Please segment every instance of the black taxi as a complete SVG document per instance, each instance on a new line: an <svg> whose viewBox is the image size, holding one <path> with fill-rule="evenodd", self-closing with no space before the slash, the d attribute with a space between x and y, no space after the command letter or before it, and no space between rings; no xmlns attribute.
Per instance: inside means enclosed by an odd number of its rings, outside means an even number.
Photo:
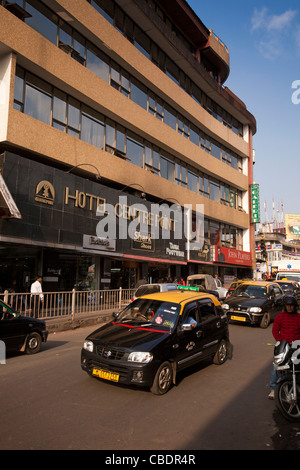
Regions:
<svg viewBox="0 0 300 470"><path fill-rule="evenodd" d="M282 311L283 307L283 293L277 282L263 281L245 281L238 286L222 306L227 313L229 320L243 324L258 325L263 328L267 328L276 315Z"/></svg>
<svg viewBox="0 0 300 470"><path fill-rule="evenodd" d="M0 299L0 339L5 345L5 350L8 352L13 352L17 351L24 352L27 354L34 354L40 351L42 343L47 341L48 335L45 321L30 317L23 316L17 311L5 302Z"/></svg>
<svg viewBox="0 0 300 470"><path fill-rule="evenodd" d="M199 293L197 288L184 288L179 290L147 295L139 298L132 302L119 314L114 314L114 320L96 330L86 338L82 348L81 359L81 368L92 376L122 384L128 384L149 387L152 393L159 395L165 394L176 381L177 372L204 359L211 357L216 364L223 364L230 352L228 321L218 300L213 294Z"/></svg>

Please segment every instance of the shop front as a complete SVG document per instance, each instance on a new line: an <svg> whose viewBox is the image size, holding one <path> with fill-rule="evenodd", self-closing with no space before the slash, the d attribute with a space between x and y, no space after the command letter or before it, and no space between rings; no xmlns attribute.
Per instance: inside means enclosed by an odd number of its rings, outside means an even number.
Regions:
<svg viewBox="0 0 300 470"><path fill-rule="evenodd" d="M79 290L94 289L133 288L140 279L155 282L161 279L181 277L187 264L184 238L178 239L175 228L176 215L167 211L162 214L152 210L152 204L133 195L122 192L100 183L24 157L10 152L5 152L1 157L0 167L3 178L22 217L0 219L0 240L1 262L0 285L3 291L14 282L19 292L27 292L38 273L43 276L43 291L67 291L75 288Z"/></svg>

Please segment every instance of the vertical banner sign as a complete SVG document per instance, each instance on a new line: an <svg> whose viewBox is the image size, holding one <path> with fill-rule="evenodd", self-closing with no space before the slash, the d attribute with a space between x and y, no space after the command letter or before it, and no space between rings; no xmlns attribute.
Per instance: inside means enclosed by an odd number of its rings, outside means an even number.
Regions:
<svg viewBox="0 0 300 470"><path fill-rule="evenodd" d="M259 189L259 185L257 184L252 184L251 187L251 196L252 216L252 223L259 223L260 221L260 208Z"/></svg>

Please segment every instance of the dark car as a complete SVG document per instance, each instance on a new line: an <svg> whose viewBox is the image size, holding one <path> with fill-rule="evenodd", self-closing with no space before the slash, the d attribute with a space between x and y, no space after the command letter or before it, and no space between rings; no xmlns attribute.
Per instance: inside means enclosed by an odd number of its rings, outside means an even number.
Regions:
<svg viewBox="0 0 300 470"><path fill-rule="evenodd" d="M45 322L41 320L29 317L22 316L10 306L1 300L0 301L0 340L5 343L5 348L7 352L20 351L24 352L28 354L33 354L39 352L42 342L47 342L48 333Z"/></svg>
<svg viewBox="0 0 300 470"><path fill-rule="evenodd" d="M298 302L300 301L300 284L298 281L284 280L276 280L275 282L279 285L282 290L284 294L290 294L294 295Z"/></svg>
<svg viewBox="0 0 300 470"><path fill-rule="evenodd" d="M166 393L175 381L177 372L210 356L218 364L222 364L225 360L230 348L228 327L228 321L217 298L214 295L185 290L177 290L148 295L137 299L127 306L119 315L115 314L115 320L98 329L87 337L82 349L81 360L81 368L92 376L123 384L128 384L149 387L152 392L159 395Z"/></svg>
<svg viewBox="0 0 300 470"><path fill-rule="evenodd" d="M263 328L267 328L269 326L270 322L274 320L275 316L283 310L283 293L278 284L274 282L260 281L249 281L241 284L226 301L223 305L223 308L227 313L229 320L242 323L249 323L252 325L258 325Z"/></svg>

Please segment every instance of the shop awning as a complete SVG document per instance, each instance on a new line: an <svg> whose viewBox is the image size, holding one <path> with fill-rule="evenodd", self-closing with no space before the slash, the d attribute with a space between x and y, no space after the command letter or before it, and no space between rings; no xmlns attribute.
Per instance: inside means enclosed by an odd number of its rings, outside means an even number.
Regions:
<svg viewBox="0 0 300 470"><path fill-rule="evenodd" d="M13 218L21 219L22 217L20 212L7 186L4 179L2 174L0 174L0 219Z"/></svg>

